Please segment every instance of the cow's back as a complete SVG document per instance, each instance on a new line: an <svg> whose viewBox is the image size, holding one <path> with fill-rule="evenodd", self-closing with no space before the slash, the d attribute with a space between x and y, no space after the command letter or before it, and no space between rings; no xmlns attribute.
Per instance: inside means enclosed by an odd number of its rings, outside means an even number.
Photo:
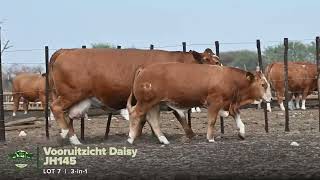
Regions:
<svg viewBox="0 0 320 180"><path fill-rule="evenodd" d="M44 86L44 78L42 78L40 74L30 73L19 73L13 80L13 93L18 94L19 94L26 99L30 101L34 101L38 99L39 97L39 93L43 92L45 87Z"/></svg>
<svg viewBox="0 0 320 180"><path fill-rule="evenodd" d="M135 72L140 67L155 63L166 62L177 62L188 61L192 62L192 55L186 53L176 52L171 52L156 50L144 50L128 49L124 50L108 49L72 49L68 50L59 50L56 56L52 59L50 64L51 68L53 85L58 96L62 96L66 98L75 98L69 101L80 101L89 97L96 97L106 105L115 109L124 108L128 97L129 96Z"/></svg>
<svg viewBox="0 0 320 180"><path fill-rule="evenodd" d="M315 80L316 72L316 65L311 63L305 62L289 62L288 65L288 86L290 91L292 92L296 92L301 93L305 87L313 86ZM283 90L284 86L284 64L282 63L277 62L271 64L267 66L266 71L265 69L266 76L271 85L274 90L279 91Z"/></svg>

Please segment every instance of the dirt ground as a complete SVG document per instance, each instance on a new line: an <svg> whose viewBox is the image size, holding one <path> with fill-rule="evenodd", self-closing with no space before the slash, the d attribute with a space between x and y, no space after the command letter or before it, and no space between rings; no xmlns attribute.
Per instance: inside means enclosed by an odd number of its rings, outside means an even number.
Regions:
<svg viewBox="0 0 320 180"><path fill-rule="evenodd" d="M86 179L197 179L290 179L294 178L315 179L320 179L320 150L318 112L315 108L304 111L298 110L290 111L290 132L284 132L284 113L275 108L273 112L269 114L269 133L264 132L264 115L262 110L251 108L241 110L241 117L246 126L246 140L240 140L237 135L238 131L232 118L225 118L225 134L220 134L220 123L218 119L215 129L216 143L210 143L206 142L207 118L206 111L192 114L192 128L197 135L191 140L187 140L179 123L170 112L161 112L161 127L171 144L165 146L159 144L158 140L152 135L149 126L145 126L142 136L132 145L126 142L129 123L118 116L113 117L109 138L105 141L104 137L107 115L91 116L92 120L85 122L85 139L83 147L124 147L137 149L137 157L121 156L79 156L75 166L43 166L44 155L43 146L50 146L60 148L74 148L67 144L61 147L57 141L58 137L58 129L55 121L50 121L50 139L46 140L44 128L26 129L27 137L18 137L19 131L6 131L7 143L0 145L0 170L1 178L32 179L59 179L63 178ZM38 146L40 150L40 166L38 167L35 159L28 167L21 169L16 168L8 154L20 149L36 154ZM65 175L59 174L43 175L43 169L56 168L87 168L87 174L72 174ZM80 121L75 121L76 132L80 138ZM297 142L300 146L291 146L291 142ZM38 112L32 116L43 114ZM8 122L10 118L8 114Z"/></svg>

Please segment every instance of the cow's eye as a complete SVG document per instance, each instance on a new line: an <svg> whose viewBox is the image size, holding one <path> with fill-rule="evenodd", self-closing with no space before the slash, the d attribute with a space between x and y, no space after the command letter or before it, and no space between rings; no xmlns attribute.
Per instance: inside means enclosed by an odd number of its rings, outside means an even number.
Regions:
<svg viewBox="0 0 320 180"><path fill-rule="evenodd" d="M267 89L268 85L266 83L262 83L263 88L266 89Z"/></svg>

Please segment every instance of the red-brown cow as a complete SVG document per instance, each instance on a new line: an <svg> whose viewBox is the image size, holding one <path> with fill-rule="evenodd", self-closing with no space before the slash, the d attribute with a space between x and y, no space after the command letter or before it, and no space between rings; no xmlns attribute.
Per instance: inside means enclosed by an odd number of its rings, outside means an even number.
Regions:
<svg viewBox="0 0 320 180"><path fill-rule="evenodd" d="M170 107L177 110L187 109L196 106L200 106L208 108L208 125L207 138L209 142L214 142L214 127L217 116L221 110L228 111L234 118L239 129L239 136L244 139L245 133L244 125L240 119L239 108L244 105L263 99L270 102L271 97L270 86L263 74L259 71L255 75L251 73L236 68L221 66L212 66L208 65L204 66L193 64L171 63L152 65L137 71L134 81L132 91L127 103L127 107L129 111L130 121L130 129L128 142L133 143L134 139L141 134L143 125L145 120L145 116L149 117L147 120L161 143L168 144L169 142L160 130L159 123L159 103L165 103ZM136 99L136 106L131 106L133 97Z"/></svg>
<svg viewBox="0 0 320 180"><path fill-rule="evenodd" d="M288 62L288 89L290 94L291 92L291 97L295 95L296 104L296 108L301 108L299 103L300 99L300 95L302 95L302 102L301 109L305 110L307 108L305 107L306 97L309 95L315 90L317 89L317 69L316 65L308 62ZM277 99L280 106L281 110L285 110L283 103L284 97L284 63L277 62L268 65L265 70L265 74L273 89L276 93ZM289 102L289 107L291 110L294 109L294 104L292 98ZM270 103L268 103L267 106L268 111L271 111Z"/></svg>
<svg viewBox="0 0 320 180"><path fill-rule="evenodd" d="M182 52L171 52L159 50L117 49L63 49L54 53L51 58L50 65L51 72L50 75L50 83L53 88L53 101L51 105L51 109L61 129L60 137L65 138L69 133L69 139L72 144L81 144L74 132L72 120L76 113L70 112L70 109L81 109L85 112L91 104L95 104L109 110L113 111L125 108L127 100L130 94L135 73L138 68L152 64L164 62L180 62L189 63L212 64L220 64L219 59L210 49L206 49L203 53L199 53L192 51L186 53ZM64 116L64 111L69 111L70 125L65 121ZM187 132L193 131L188 127ZM73 114L71 118L70 114Z"/></svg>
<svg viewBox="0 0 320 180"><path fill-rule="evenodd" d="M16 113L19 107L19 103L21 98L23 98L23 107L26 115L28 111L28 106L29 102L32 102L41 101L42 105L45 104L45 77L40 74L32 73L19 73L13 80L13 88L12 92L13 94L13 100L14 104L13 109L13 116L16 116Z"/></svg>

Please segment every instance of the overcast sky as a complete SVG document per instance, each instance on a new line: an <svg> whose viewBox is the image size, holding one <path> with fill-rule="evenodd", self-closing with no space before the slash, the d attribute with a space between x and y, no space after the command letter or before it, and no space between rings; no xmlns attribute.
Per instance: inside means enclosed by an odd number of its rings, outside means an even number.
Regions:
<svg viewBox="0 0 320 180"><path fill-rule="evenodd" d="M276 42L272 41L282 41L285 36L291 39L307 41L320 34L320 0L314 0L301 1L295 0L267 0L263 1L253 0L197 0L160 0L156 1L146 0L125 0L103 1L93 0L89 1L75 0L53 0L49 1L39 0L0 0L0 21L4 21L2 34L2 38L9 39L12 46L11 51L27 49L41 49L29 52L6 52L3 61L7 63L18 62L43 62L43 48L46 44L52 49L78 47L85 45L89 46L93 43L106 42L125 47L133 47L140 48L147 47L152 43L156 48L162 46L180 45L183 40L190 44L210 44L218 39L221 43L250 42L243 44L221 44L221 51L241 49L248 49L255 50L255 40L260 38L264 47ZM199 46L194 45L187 48L201 51L209 45ZM181 50L181 46L173 48L164 48L171 50Z"/></svg>

